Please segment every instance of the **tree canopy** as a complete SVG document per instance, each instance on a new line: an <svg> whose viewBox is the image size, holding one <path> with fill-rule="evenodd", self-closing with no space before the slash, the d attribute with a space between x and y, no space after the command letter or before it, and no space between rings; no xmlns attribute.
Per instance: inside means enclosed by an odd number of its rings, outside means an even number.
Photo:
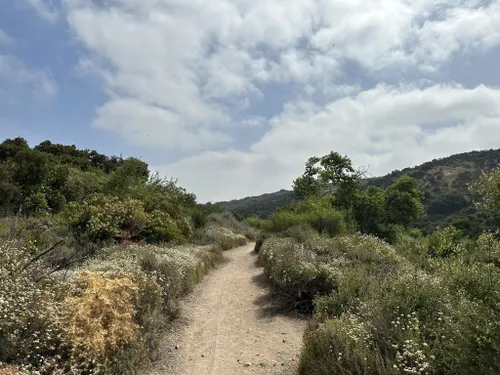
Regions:
<svg viewBox="0 0 500 375"><path fill-rule="evenodd" d="M346 156L342 156L338 153L333 151L321 157L310 157L306 163L303 175L296 179L293 184L294 193L298 199L308 200L313 197L330 196L332 206L346 212L346 217L353 217L359 230L364 233L376 235L383 238L389 239L396 226L407 228L417 221L424 210L422 203L423 193L419 189L417 181L409 176L402 176L396 179L386 190L372 186L361 192L361 172L353 167L351 160Z"/></svg>

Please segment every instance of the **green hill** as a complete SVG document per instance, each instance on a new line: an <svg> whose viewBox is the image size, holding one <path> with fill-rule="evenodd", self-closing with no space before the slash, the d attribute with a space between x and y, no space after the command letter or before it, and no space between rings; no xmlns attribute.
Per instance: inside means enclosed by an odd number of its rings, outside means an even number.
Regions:
<svg viewBox="0 0 500 375"><path fill-rule="evenodd" d="M279 192L269 193L257 196L253 196L235 200L220 202L218 203L223 210L231 212L241 217L256 216L262 218L268 218L278 209L294 201L293 191L281 189Z"/></svg>
<svg viewBox="0 0 500 375"><path fill-rule="evenodd" d="M500 164L500 149L494 150L475 151L453 155L445 158L435 159L418 166L394 171L384 176L365 179L366 186L388 187L394 179L404 175L408 175L418 180L425 195L424 201L425 213L417 226L426 233L441 225L453 224L468 234L474 236L484 229L491 229L500 227L500 216L477 211L472 202L472 197L468 190L468 183L478 178L482 170L488 170ZM287 204L292 203L294 199L293 192L288 190L279 190L281 191L224 202L220 202L220 206L226 210L242 216L256 216L267 219L277 209Z"/></svg>

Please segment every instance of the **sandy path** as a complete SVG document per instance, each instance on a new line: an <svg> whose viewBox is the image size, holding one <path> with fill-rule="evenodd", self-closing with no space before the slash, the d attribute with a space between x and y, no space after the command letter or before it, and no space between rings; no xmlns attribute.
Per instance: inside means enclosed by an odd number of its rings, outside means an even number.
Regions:
<svg viewBox="0 0 500 375"><path fill-rule="evenodd" d="M256 256L252 254L253 244L225 252L225 263L210 274L182 304L182 318L162 345L161 351L163 359L156 364L152 374L199 375L275 374L294 374L302 342L302 337L306 323L305 320L277 313L265 282L265 278L261 268L256 265Z"/></svg>

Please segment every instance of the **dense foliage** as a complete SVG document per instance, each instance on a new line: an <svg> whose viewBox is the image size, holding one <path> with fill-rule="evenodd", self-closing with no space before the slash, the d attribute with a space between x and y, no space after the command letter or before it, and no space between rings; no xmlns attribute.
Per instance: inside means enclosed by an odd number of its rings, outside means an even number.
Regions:
<svg viewBox="0 0 500 375"><path fill-rule="evenodd" d="M302 202L278 211L268 220L253 218L245 219L247 223L264 230L266 234L257 242L255 249L273 287L290 307L314 313L306 331L299 369L300 374L315 375L339 374L354 375L397 375L401 374L462 375L477 373L492 375L500 373L500 325L497 318L500 314L500 256L499 225L496 232L483 231L473 239L454 226L443 226L426 235L413 227L423 212L423 195L416 180L408 176L401 176L384 189L373 186L355 191L351 207L339 208L334 205L343 189L333 189L329 195L321 196L322 189L316 189ZM498 212L500 192L499 168L483 174L469 187L478 198L477 204L481 209ZM326 231L314 224L313 216L320 220L335 211L337 219L336 231ZM295 186L303 191L302 183ZM323 210L317 209L319 201Z"/></svg>
<svg viewBox="0 0 500 375"><path fill-rule="evenodd" d="M221 259L221 251L245 244L256 237L256 230L238 221L230 213L222 213L218 205L196 203L196 197L177 185L176 181L162 178L150 172L147 164L135 158L108 157L91 150L79 150L74 146L59 145L46 141L31 149L23 138L7 139L0 146L0 373L23 374L138 374L157 356L159 339L171 320L177 316L177 302Z"/></svg>
<svg viewBox="0 0 500 375"><path fill-rule="evenodd" d="M430 233L439 226L452 225L460 229L467 235L477 238L484 229L494 229L500 226L500 214L493 212L485 212L477 209L473 204L474 196L469 190L467 185L473 181L477 180L483 170L488 171L495 167L500 161L500 150L494 150L476 151L454 155L440 159L436 159L418 166L395 171L383 177L367 178L362 178L361 182L365 190L371 186L383 189L387 189L398 177L407 176L414 178L418 183L424 195L422 202L424 206L424 213L413 225L427 234ZM221 207L245 218L254 216L266 219L270 218L275 211L295 201L294 191L282 190L278 192L226 202L220 202Z"/></svg>
<svg viewBox="0 0 500 375"><path fill-rule="evenodd" d="M150 173L147 164L135 158L108 157L91 150L79 150L74 146L59 145L46 141L31 149L23 138L6 140L0 144L0 211L4 216L15 215L41 217L50 217L54 223L66 227L74 237L80 238L85 242L99 242L128 240L154 242L187 242L192 238L193 230L202 227L206 222L208 214L219 210L217 206L211 205L206 206L197 204L195 196L187 192L173 181Z"/></svg>

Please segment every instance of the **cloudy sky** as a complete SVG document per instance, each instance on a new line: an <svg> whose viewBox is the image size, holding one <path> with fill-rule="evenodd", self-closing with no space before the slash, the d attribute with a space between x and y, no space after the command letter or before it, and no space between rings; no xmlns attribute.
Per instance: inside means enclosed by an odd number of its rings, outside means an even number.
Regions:
<svg viewBox="0 0 500 375"><path fill-rule="evenodd" d="M214 201L245 197L291 187L293 179L302 173L304 163L310 156L327 154L331 149L350 156L356 165L368 166L374 176L455 153L500 146L500 0L4 0L0 2L0 138L24 136L33 146L46 139L106 153L140 157L155 170L178 179L180 184L196 194L200 201Z"/></svg>

